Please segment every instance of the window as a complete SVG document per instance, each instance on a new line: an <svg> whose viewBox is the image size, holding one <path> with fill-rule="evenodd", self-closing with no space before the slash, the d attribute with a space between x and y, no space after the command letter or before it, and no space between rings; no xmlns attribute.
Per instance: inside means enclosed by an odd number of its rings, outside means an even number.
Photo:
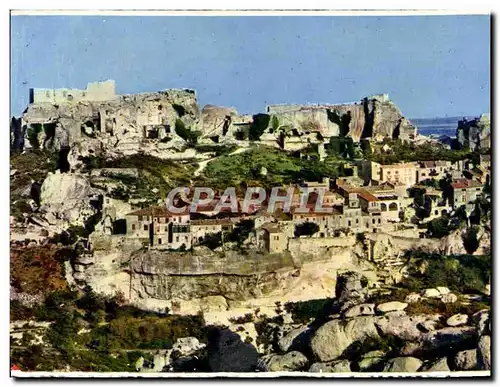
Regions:
<svg viewBox="0 0 500 387"><path fill-rule="evenodd" d="M143 216L140 216L139 214L138 219L140 221L144 220L143 219Z"/></svg>
<svg viewBox="0 0 500 387"><path fill-rule="evenodd" d="M144 225L144 231L147 231L148 229L148 225Z"/></svg>
<svg viewBox="0 0 500 387"><path fill-rule="evenodd" d="M356 219L356 224L359 224L359 219Z"/></svg>
<svg viewBox="0 0 500 387"><path fill-rule="evenodd" d="M438 215L438 210L435 210L434 213L436 215Z"/></svg>
<svg viewBox="0 0 500 387"><path fill-rule="evenodd" d="M176 242L179 242L179 236L176 236Z"/></svg>
<svg viewBox="0 0 500 387"><path fill-rule="evenodd" d="M375 219L372 219L372 224L375 224Z"/></svg>
<svg viewBox="0 0 500 387"><path fill-rule="evenodd" d="M133 231L136 230L136 225L134 224L132 224L132 227L131 227Z"/></svg>
<svg viewBox="0 0 500 387"><path fill-rule="evenodd" d="M381 224L381 219L379 217L378 222L378 224Z"/></svg>
<svg viewBox="0 0 500 387"><path fill-rule="evenodd" d="M160 237L158 240L158 244L162 244L162 240Z"/></svg>
<svg viewBox="0 0 500 387"><path fill-rule="evenodd" d="M168 227L166 226L164 230L166 231L164 232L168 232Z"/></svg>
<svg viewBox="0 0 500 387"><path fill-rule="evenodd" d="M186 236L184 237L186 242L188 241L188 236Z"/></svg>
<svg viewBox="0 0 500 387"><path fill-rule="evenodd" d="M351 225L351 221L349 219L348 224L349 228Z"/></svg>

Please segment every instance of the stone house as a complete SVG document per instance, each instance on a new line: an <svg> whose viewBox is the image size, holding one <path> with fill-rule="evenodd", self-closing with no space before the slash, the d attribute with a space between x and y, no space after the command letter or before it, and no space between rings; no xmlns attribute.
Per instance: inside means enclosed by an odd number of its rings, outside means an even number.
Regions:
<svg viewBox="0 0 500 387"><path fill-rule="evenodd" d="M463 179L455 179L451 184L451 192L450 205L455 209L463 205L468 205L476 200L477 197L482 194L482 186L479 182L472 180L461 178Z"/></svg>
<svg viewBox="0 0 500 387"><path fill-rule="evenodd" d="M192 246L190 224L190 215L188 211L178 214L171 213L164 207L152 207L142 209L129 213L125 216L126 224L126 234L127 238L136 238L142 241L145 246L158 249L178 249L182 247L188 249Z"/></svg>
<svg viewBox="0 0 500 387"><path fill-rule="evenodd" d="M232 220L228 218L224 218L222 219L205 219L191 220L191 233L192 241L193 245L202 242L205 237L210 234L225 233L231 232L234 226L234 224Z"/></svg>
<svg viewBox="0 0 500 387"><path fill-rule="evenodd" d="M447 202L443 197L442 191L436 190L431 187L427 187L424 196L424 206L429 212L429 220L451 213L451 209Z"/></svg>
<svg viewBox="0 0 500 387"><path fill-rule="evenodd" d="M416 177L417 183L430 179L440 180L445 177L448 172L450 172L452 164L450 161L443 161L440 160L436 161L425 161L419 162L416 171Z"/></svg>
<svg viewBox="0 0 500 387"><path fill-rule="evenodd" d="M288 238L281 226L276 223L268 223L263 225L263 226L256 230L257 244L259 248L263 248L270 253L278 253L282 252L287 249Z"/></svg>
<svg viewBox="0 0 500 387"><path fill-rule="evenodd" d="M365 169L364 173L369 175L370 179L379 183L388 182L398 184L402 184L409 188L417 183L417 174L416 172L417 168L415 164L410 162L394 164L383 165L372 161L365 165Z"/></svg>

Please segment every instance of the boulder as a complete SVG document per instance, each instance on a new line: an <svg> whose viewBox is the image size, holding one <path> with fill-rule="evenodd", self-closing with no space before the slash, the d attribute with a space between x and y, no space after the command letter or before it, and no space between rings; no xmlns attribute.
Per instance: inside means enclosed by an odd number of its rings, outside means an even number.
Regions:
<svg viewBox="0 0 500 387"><path fill-rule="evenodd" d="M438 290L440 294L441 295L445 295L451 292L450 291L447 287L436 287L436 290Z"/></svg>
<svg viewBox="0 0 500 387"><path fill-rule="evenodd" d="M458 352L454 358L454 365L455 369L463 371L468 370L472 370L476 369L478 361L477 360L477 353L476 349L467 350Z"/></svg>
<svg viewBox="0 0 500 387"><path fill-rule="evenodd" d="M365 354L362 359L358 363L358 367L360 372L369 371L377 371L373 368L376 367L382 363L386 354L383 350L376 350L375 351L371 351Z"/></svg>
<svg viewBox="0 0 500 387"><path fill-rule="evenodd" d="M414 303L419 301L421 297L420 294L416 293L409 293L405 298L405 302L408 303Z"/></svg>
<svg viewBox="0 0 500 387"><path fill-rule="evenodd" d="M309 340L311 330L306 326L296 328L289 332L277 342L280 349L284 352L286 352L292 349L295 350L300 350L304 348L307 344L308 338Z"/></svg>
<svg viewBox="0 0 500 387"><path fill-rule="evenodd" d="M205 344L201 344L197 338L193 337L186 337L184 338L179 338L174 344L172 348L173 351L177 351L182 356L188 356L205 347Z"/></svg>
<svg viewBox="0 0 500 387"><path fill-rule="evenodd" d="M315 357L322 362L326 362L334 360L338 357L354 342L360 340L364 340L369 337L379 338L374 318L375 317L365 316L346 321L340 320L333 320L326 323L317 330L312 337L311 342L311 349Z"/></svg>
<svg viewBox="0 0 500 387"><path fill-rule="evenodd" d="M484 309L484 310L479 311L472 315L472 319L476 325L478 332L480 335L487 334L489 333L490 313L488 309Z"/></svg>
<svg viewBox="0 0 500 387"><path fill-rule="evenodd" d="M428 315L402 316L388 316L384 315L379 317L375 320L375 324L381 335L388 336L394 336L402 339L411 341L420 339L422 335L421 331L418 327L420 323L422 323L428 319Z"/></svg>
<svg viewBox="0 0 500 387"><path fill-rule="evenodd" d="M444 303L453 303L457 301L458 299L458 298L455 294L451 293L446 293L448 294L444 294L441 298L441 301Z"/></svg>
<svg viewBox="0 0 500 387"><path fill-rule="evenodd" d="M406 316L406 312L403 310L399 310L395 311L386 312L384 315L384 316L391 317L397 317Z"/></svg>
<svg viewBox="0 0 500 387"><path fill-rule="evenodd" d="M376 309L378 313L379 312L384 313L394 311L400 311L405 309L408 305L407 303L396 301L391 301L393 302L382 303L384 304L379 304Z"/></svg>
<svg viewBox="0 0 500 387"><path fill-rule="evenodd" d="M258 354L256 348L250 344L242 342L239 335L227 329L214 328L209 331L208 336L207 353L209 369L213 372L250 372L255 371L258 360Z"/></svg>
<svg viewBox="0 0 500 387"><path fill-rule="evenodd" d="M465 314L456 314L448 318L446 322L448 326L454 327L467 324L468 320L468 316Z"/></svg>
<svg viewBox="0 0 500 387"><path fill-rule="evenodd" d="M344 314L344 317L348 318L355 317L363 315L374 315L375 313L375 304L359 304L361 305L356 305L347 310Z"/></svg>
<svg viewBox="0 0 500 387"><path fill-rule="evenodd" d="M439 290L432 288L428 289L425 289L422 294L424 296L422 297L433 298L438 298L442 295L441 294L439 291Z"/></svg>
<svg viewBox="0 0 500 387"><path fill-rule="evenodd" d="M427 333L428 332L435 331L437 326L438 322L431 320L427 320L418 324L417 328Z"/></svg>
<svg viewBox="0 0 500 387"><path fill-rule="evenodd" d="M346 373L351 372L350 364L348 360L339 360L341 361L336 361L325 363L315 363L309 368L309 372L332 373Z"/></svg>
<svg viewBox="0 0 500 387"><path fill-rule="evenodd" d="M259 359L257 369L265 372L288 371L295 371L300 370L307 365L308 361L307 357L300 352L296 351L286 353L285 355L280 355L272 354L266 355Z"/></svg>
<svg viewBox="0 0 500 387"><path fill-rule="evenodd" d="M478 369L483 370L491 370L491 339L489 335L481 336L478 342L477 353L477 363Z"/></svg>
<svg viewBox="0 0 500 387"><path fill-rule="evenodd" d="M355 272L347 272L337 276L336 288L335 292L337 301L342 302L348 300L356 299L358 301L364 300L368 290L367 287L368 283L368 279L363 275L359 273Z"/></svg>
<svg viewBox="0 0 500 387"><path fill-rule="evenodd" d="M414 357L398 357L389 360L384 367L383 372L417 372L422 365L422 361Z"/></svg>
<svg viewBox="0 0 500 387"><path fill-rule="evenodd" d="M423 367L421 371L430 372L450 372L450 367L449 369L447 358L443 357Z"/></svg>
<svg viewBox="0 0 500 387"><path fill-rule="evenodd" d="M462 343L466 343L474 340L478 337L476 331L473 327L465 326L459 327L447 327L424 334L421 341L422 343L422 347L426 350L432 350L449 349L455 346L461 346Z"/></svg>

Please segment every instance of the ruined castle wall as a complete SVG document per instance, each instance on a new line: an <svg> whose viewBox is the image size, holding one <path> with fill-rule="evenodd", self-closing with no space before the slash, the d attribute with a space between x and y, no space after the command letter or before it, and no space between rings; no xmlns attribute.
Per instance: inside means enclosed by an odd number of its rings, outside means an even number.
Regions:
<svg viewBox="0 0 500 387"><path fill-rule="evenodd" d="M53 89L41 89L37 88L33 89L32 102L35 103L46 103L59 104L83 101L104 101L112 99L116 97L115 88L115 82L111 80L99 82L88 83L86 90L69 88Z"/></svg>

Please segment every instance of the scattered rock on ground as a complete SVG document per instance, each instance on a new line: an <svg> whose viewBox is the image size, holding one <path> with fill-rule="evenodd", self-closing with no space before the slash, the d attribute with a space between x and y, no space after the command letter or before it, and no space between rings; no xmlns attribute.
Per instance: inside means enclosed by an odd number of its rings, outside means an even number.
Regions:
<svg viewBox="0 0 500 387"><path fill-rule="evenodd" d="M457 301L458 299L458 298L455 294L451 293L447 293L449 294L445 294L441 297L441 301L444 303L453 303Z"/></svg>
<svg viewBox="0 0 500 387"><path fill-rule="evenodd" d="M425 289L423 292L423 297L432 298L438 298L441 296L441 292L440 294L439 290L432 288L428 289Z"/></svg>
<svg viewBox="0 0 500 387"><path fill-rule="evenodd" d="M465 314L455 314L446 320L447 325L453 327L467 324L468 320L468 316Z"/></svg>
<svg viewBox="0 0 500 387"><path fill-rule="evenodd" d="M362 315L374 315L375 313L375 304L359 304L361 305L356 305L347 310L344 314L344 317L348 318L355 317Z"/></svg>
<svg viewBox="0 0 500 387"><path fill-rule="evenodd" d="M407 303L396 301L391 301L393 302L382 303L384 304L379 304L376 309L378 311L376 312L380 312L384 313L394 311L400 311L405 309L408 305Z"/></svg>

